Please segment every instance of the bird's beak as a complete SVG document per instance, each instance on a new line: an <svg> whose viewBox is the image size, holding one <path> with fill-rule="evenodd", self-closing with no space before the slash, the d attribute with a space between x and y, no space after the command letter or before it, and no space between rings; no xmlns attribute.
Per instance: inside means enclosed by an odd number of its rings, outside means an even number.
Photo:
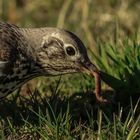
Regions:
<svg viewBox="0 0 140 140"><path fill-rule="evenodd" d="M95 77L95 94L97 101L102 102L107 102L107 100L102 97L101 94L101 79L100 72L96 66L89 61L88 61L84 63L83 64L83 65L81 69L82 72L92 76L93 77Z"/></svg>
<svg viewBox="0 0 140 140"><path fill-rule="evenodd" d="M100 75L100 71L98 69L94 64L90 62L90 60L87 61L82 63L81 71L84 73L89 74L87 75L91 75L95 77L97 76L95 75Z"/></svg>

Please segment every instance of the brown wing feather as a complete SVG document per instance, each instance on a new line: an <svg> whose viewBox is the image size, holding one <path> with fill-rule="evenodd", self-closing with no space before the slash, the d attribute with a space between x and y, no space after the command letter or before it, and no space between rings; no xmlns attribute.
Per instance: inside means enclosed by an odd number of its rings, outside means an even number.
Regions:
<svg viewBox="0 0 140 140"><path fill-rule="evenodd" d="M11 53L13 50L13 46L12 48L13 42L12 44L13 40L11 38L11 34L12 34L10 29L11 28L7 26L10 24L0 23L0 61L9 61L10 60L11 61L12 59L11 54L13 53Z"/></svg>
<svg viewBox="0 0 140 140"><path fill-rule="evenodd" d="M11 25L9 24L4 23L0 23L0 71L3 71L5 73L9 73L11 71L13 64L16 60L18 56L18 53L16 47L17 43L16 42L16 38L14 38L13 31L11 29Z"/></svg>

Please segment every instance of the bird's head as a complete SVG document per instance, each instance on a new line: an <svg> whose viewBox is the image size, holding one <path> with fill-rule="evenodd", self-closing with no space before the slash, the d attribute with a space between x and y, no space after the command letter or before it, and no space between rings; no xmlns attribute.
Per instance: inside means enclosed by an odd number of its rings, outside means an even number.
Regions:
<svg viewBox="0 0 140 140"><path fill-rule="evenodd" d="M95 84L96 82L95 89L95 93L97 101L102 102L107 102L107 100L103 98L102 97L100 93L101 93L101 83L100 72L97 68L90 60L87 54L87 51L84 45L80 39L74 34L68 31L62 29L54 28L41 28L43 29L38 29L32 30L30 33L30 37L27 33L26 36L28 36L28 39L31 40L31 44L35 45L37 47L34 47L36 51L33 51L37 54L33 55L37 58L34 59L36 64L37 68L35 68L35 73L38 75L46 76L59 75L70 73L82 72L95 77Z"/></svg>
<svg viewBox="0 0 140 140"><path fill-rule="evenodd" d="M81 72L85 72L89 74L94 73L98 73L99 71L94 64L92 64L87 55L87 51L84 45L80 39L74 34L68 31L59 29L55 29L55 31L51 32L50 33L43 36L42 39L41 47L39 49L37 53L37 59L38 65L42 68L40 69L43 75L59 75L68 73Z"/></svg>

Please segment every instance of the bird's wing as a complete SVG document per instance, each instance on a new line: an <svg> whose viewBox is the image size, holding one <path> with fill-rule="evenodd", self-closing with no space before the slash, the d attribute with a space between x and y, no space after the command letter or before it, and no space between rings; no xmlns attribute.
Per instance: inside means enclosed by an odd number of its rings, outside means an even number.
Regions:
<svg viewBox="0 0 140 140"><path fill-rule="evenodd" d="M5 56L8 55L8 52L7 53L5 49L2 48L2 45L0 44L0 76L2 76L4 70L6 65L7 64L9 63L8 56ZM1 43L1 42L0 42Z"/></svg>
<svg viewBox="0 0 140 140"><path fill-rule="evenodd" d="M8 62L6 61L0 61L0 77L3 76L3 71L5 67Z"/></svg>
<svg viewBox="0 0 140 140"><path fill-rule="evenodd" d="M4 29L4 28L0 23L0 75L1 75L5 68L5 65L11 63L12 58L11 56L11 52L12 48L11 50L11 45L10 45L8 36L9 32L8 29Z"/></svg>

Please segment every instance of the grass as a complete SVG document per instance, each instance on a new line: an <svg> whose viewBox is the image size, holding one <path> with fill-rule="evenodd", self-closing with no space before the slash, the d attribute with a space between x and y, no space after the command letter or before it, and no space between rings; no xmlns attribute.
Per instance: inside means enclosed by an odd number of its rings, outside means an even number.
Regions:
<svg viewBox="0 0 140 140"><path fill-rule="evenodd" d="M121 140L128 139L126 140L139 139L140 137L139 132L140 116L136 117L135 114L138 108L139 100L136 105L130 109L125 119L122 119L123 115L123 108L119 108L118 114L113 114L113 118L107 117L105 113L101 109L97 109L96 115L90 107L91 110L87 110L87 108L82 108L82 110L78 115L73 109L72 105L73 103L69 101L58 102L58 100L51 99L50 101L45 101L45 104L40 101L38 102L34 102L28 99L30 103L25 102L23 98L21 98L18 104L14 109L15 111L10 113L9 108L5 111L9 112L9 114L1 119L1 130L0 135L1 139L39 139L43 139L58 140L67 139L71 140L76 139L85 139L89 140L94 139L102 139L106 140L111 139ZM27 104L26 110L22 108L25 108L19 104ZM96 116L97 115L97 119L92 119ZM79 108L75 106L76 110ZM84 114L81 114L83 110Z"/></svg>
<svg viewBox="0 0 140 140"><path fill-rule="evenodd" d="M54 26L63 27L76 33L83 41L87 47L90 58L101 69L102 81L102 94L112 102L109 104L98 104L92 90L95 88L94 79L86 75L80 74L68 75L49 78L39 78L27 84L24 88L20 89L6 98L0 101L0 139L15 140L21 139L22 140L75 140L140 140L140 113L139 109L140 105L139 101L140 89L140 60L139 27L140 23L139 16L139 10L138 6L139 2L136 0L117 1L113 0L105 1L89 1L83 0L79 2L70 0L65 2L62 0L58 3L56 0L48 1L41 0L41 2L36 0L32 1L16 0L2 0L0 3L1 8L0 11L0 19L3 21L8 21L21 26L32 27L49 26Z"/></svg>

